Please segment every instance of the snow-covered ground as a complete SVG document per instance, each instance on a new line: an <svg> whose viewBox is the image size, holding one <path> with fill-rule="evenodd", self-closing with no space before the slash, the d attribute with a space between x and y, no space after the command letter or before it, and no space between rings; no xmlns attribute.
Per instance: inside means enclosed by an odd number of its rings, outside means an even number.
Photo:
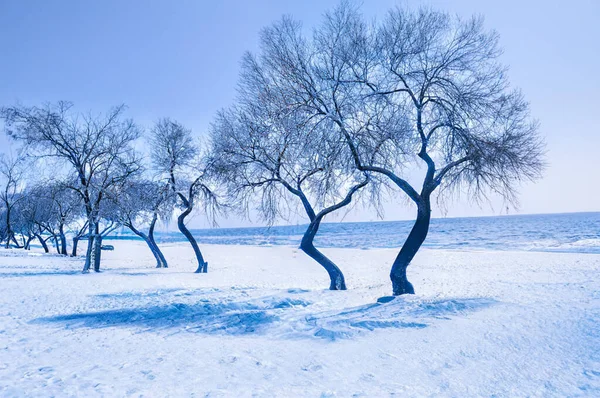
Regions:
<svg viewBox="0 0 600 398"><path fill-rule="evenodd" d="M209 263L209 274L196 274L190 247L180 243L163 247L172 268L155 270L152 257L142 242L114 241L115 252L104 252L103 273L81 275L82 260L15 250L0 250L0 396L148 396L260 396L459 396L600 396L600 255L584 254L422 250L408 271L418 294L379 304L375 300L391 292L387 275L395 250L328 249L324 251L344 269L350 291L330 293L325 272L298 250L288 247L202 246Z"/></svg>

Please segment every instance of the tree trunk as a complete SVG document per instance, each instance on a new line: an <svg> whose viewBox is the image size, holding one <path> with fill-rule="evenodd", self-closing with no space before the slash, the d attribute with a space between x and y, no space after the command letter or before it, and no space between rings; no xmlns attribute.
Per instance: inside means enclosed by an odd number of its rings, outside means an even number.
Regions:
<svg viewBox="0 0 600 398"><path fill-rule="evenodd" d="M193 208L189 207L178 216L178 226L179 230L183 233L191 245L195 253L198 263L198 267L195 273L206 273L207 269L208 263L204 261L202 254L198 245L195 239L191 233L187 228L184 223L185 218L191 213L192 209Z"/></svg>
<svg viewBox="0 0 600 398"><path fill-rule="evenodd" d="M76 257L77 255L78 241L79 243L80 237L75 236L77 237L73 237L72 241L73 243L71 255L71 257Z"/></svg>
<svg viewBox="0 0 600 398"><path fill-rule="evenodd" d="M305 233L301 242L300 249L317 262L328 272L330 279L330 290L345 290L347 289L344 276L341 270L329 259L314 246L313 241L320 225L320 220L312 221Z"/></svg>
<svg viewBox="0 0 600 398"><path fill-rule="evenodd" d="M22 248L22 247L17 240L15 235L13 232L12 237L12 239L15 245L15 247L19 249Z"/></svg>
<svg viewBox="0 0 600 398"><path fill-rule="evenodd" d="M95 229L93 223L91 222L90 221L88 229L89 228L87 244L86 256L83 270L81 271L84 273L88 273L90 269L91 265L92 255L92 249L95 235L94 234Z"/></svg>
<svg viewBox="0 0 600 398"><path fill-rule="evenodd" d="M427 196L422 198L421 202L417 203L418 211L416 220L407 238L393 264L390 275L394 295L410 294L414 294L414 289L412 285L408 280L405 271L427 237L430 223L431 213L430 198Z"/></svg>
<svg viewBox="0 0 600 398"><path fill-rule="evenodd" d="M61 248L60 250L59 240L57 235L53 234L53 237L54 245L58 254L61 254Z"/></svg>
<svg viewBox="0 0 600 398"><path fill-rule="evenodd" d="M66 237L64 233L64 227L62 224L59 228L59 235L61 248L60 249L60 254L65 256L68 255L67 250L67 242Z"/></svg>
<svg viewBox="0 0 600 398"><path fill-rule="evenodd" d="M168 268L168 264L161 250L156 242L154 237L154 233L155 227L157 220L158 217L156 213L154 213L153 218L151 222L149 227L148 238L155 248L160 260L160 262L157 266L157 268L163 267L164 268Z"/></svg>
<svg viewBox="0 0 600 398"><path fill-rule="evenodd" d="M93 267L95 272L100 272L100 265L102 252L101 249L103 238L101 234L97 233L94 239L93 251L92 253L93 263Z"/></svg>
<svg viewBox="0 0 600 398"><path fill-rule="evenodd" d="M140 237L145 241L155 258L156 262L157 263L156 268L161 268L161 261L160 257L157 252L157 249L146 234L136 229L133 225L127 224L125 225L135 234Z"/></svg>
<svg viewBox="0 0 600 398"><path fill-rule="evenodd" d="M39 241L43 248L45 253L48 253L49 251L48 247L45 241L42 236L38 234L34 234L35 236Z"/></svg>
<svg viewBox="0 0 600 398"><path fill-rule="evenodd" d="M33 239L33 236L32 235L28 235L26 243L24 248L26 249L24 250L30 250L30 244Z"/></svg>
<svg viewBox="0 0 600 398"><path fill-rule="evenodd" d="M6 206L5 220L7 232L7 239L5 245L5 249L9 249L10 247L10 242L14 235L11 228L10 222L10 218L11 208L8 203L9 202L5 202Z"/></svg>

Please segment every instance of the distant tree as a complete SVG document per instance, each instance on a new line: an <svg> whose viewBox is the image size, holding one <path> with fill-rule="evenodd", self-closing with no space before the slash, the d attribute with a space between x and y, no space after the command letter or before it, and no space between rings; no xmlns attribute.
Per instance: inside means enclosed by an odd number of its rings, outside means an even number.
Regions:
<svg viewBox="0 0 600 398"><path fill-rule="evenodd" d="M147 180L141 180L137 181L131 181L126 184L110 198L115 202L117 208L115 213L117 219L120 224L128 228L136 235L143 239L146 243L155 257L157 268L168 267L167 262L162 252L154 239L153 233L159 217L165 218L167 214L173 211L170 200L171 192L169 187L163 184ZM143 227L148 225L149 233L143 232Z"/></svg>
<svg viewBox="0 0 600 398"><path fill-rule="evenodd" d="M60 254L64 255L68 255L67 247L66 230L69 224L73 222L78 217L82 204L81 197L74 191L68 188L67 185L60 181L49 184L46 188L47 194L52 203L52 214L54 230L58 236L60 241Z"/></svg>
<svg viewBox="0 0 600 398"><path fill-rule="evenodd" d="M261 37L261 49L259 57L247 56L245 62L262 71L271 93L271 112L296 112L314 123L327 120L337 126L331 131L346 143L348 161L360 171L370 173L375 187L397 189L404 193L416 207L417 215L415 223L393 264L390 275L394 295L415 292L406 275L407 268L428 234L434 191L440 201L452 193L466 192L470 198L485 198L491 191L514 203L517 183L538 178L543 168L543 145L536 122L530 118L528 105L519 91L510 88L505 67L499 61L498 35L484 29L482 18L463 20L428 9L413 11L397 8L391 10L385 20L377 25L367 24L354 6L345 1L332 12L326 15L323 24L316 29L310 40L304 37L299 23L287 17L264 30ZM409 182L408 174L424 173L418 187Z"/></svg>
<svg viewBox="0 0 600 398"><path fill-rule="evenodd" d="M221 112L212 127L211 136L215 168L228 188L231 203L240 203L246 208L258 198L257 208L270 225L277 217L287 217L286 210L295 207L288 202L291 195L303 209L310 221L301 241L300 249L322 266L330 277L330 290L346 290L345 278L338 266L314 246L314 239L324 217L350 204L355 193L367 184L368 178L362 173L347 169L339 161L339 154L345 149L339 140L332 140L328 133L331 126L326 123L316 125L296 118L294 114L272 113L269 109L269 101L263 101L269 94L268 86L263 85L265 78L260 71L247 65L242 76L238 105L229 111Z"/></svg>
<svg viewBox="0 0 600 398"><path fill-rule="evenodd" d="M49 201L46 200L45 197L38 195L38 191L34 188L29 188L21 193L23 198L13 209L15 217L12 222L15 231L18 231L21 236L25 239L23 249L29 250L31 239L37 238L47 254L48 250L47 241L50 237L43 237L44 232L41 224L46 222L50 217L51 210Z"/></svg>
<svg viewBox="0 0 600 398"><path fill-rule="evenodd" d="M193 248L198 264L197 273L206 273L208 264L204 259L200 249L194 237L185 224L185 219L196 209L196 202L200 200L203 208L213 221L216 212L219 208L218 197L214 190L210 185L210 176L209 171L211 166L207 157L202 154L199 146L195 144L190 130L175 121L166 118L158 121L152 129L150 142L152 162L156 171L166 179L169 187L177 198L178 204L182 210L177 219L178 228L182 232Z"/></svg>
<svg viewBox="0 0 600 398"><path fill-rule="evenodd" d="M11 214L11 227L14 234L14 239L15 247L29 250L31 241L38 235L39 228L35 220L40 217L41 207L38 208L39 203L35 199L31 197L28 190L25 190L19 195L23 198L13 208ZM18 242L17 237L21 237L21 243ZM43 245L45 245L45 240L40 235L40 238L44 241Z"/></svg>
<svg viewBox="0 0 600 398"><path fill-rule="evenodd" d="M36 185L28 189L26 193L27 199L27 205L21 207L20 211L25 213L25 219L31 227L30 231L40 239L42 234L47 233L52 241L58 253L64 255L68 255L65 229L70 222L77 216L77 211L80 206L81 201L78 195L74 192L66 187L64 183L60 182L45 182ZM42 246L47 250L47 246L43 242Z"/></svg>
<svg viewBox="0 0 600 398"><path fill-rule="evenodd" d="M15 237L15 231L11 222L16 215L13 208L18 205L20 201L24 200L23 189L25 169L24 160L23 156L14 156L7 154L0 154L0 200L3 206L3 227L4 231L5 248L9 249L11 240L18 246L20 246Z"/></svg>
<svg viewBox="0 0 600 398"><path fill-rule="evenodd" d="M0 118L4 119L7 133L15 139L21 142L39 157L50 157L58 159L69 166L71 184L66 185L81 197L86 214L88 231L88 246L83 273L89 272L92 265L95 271L100 270L101 247L100 208L107 192L139 174L140 163L132 145L140 133L136 125L130 119L123 119L124 106L115 107L103 116L80 115L72 113L72 103L60 102L58 104L41 107L26 107L22 106L6 107L0 109Z"/></svg>
<svg viewBox="0 0 600 398"><path fill-rule="evenodd" d="M69 228L72 234L72 247L70 257L76 257L78 252L78 245L80 240L85 236L88 229L89 223L89 219L84 216L77 218L69 224Z"/></svg>

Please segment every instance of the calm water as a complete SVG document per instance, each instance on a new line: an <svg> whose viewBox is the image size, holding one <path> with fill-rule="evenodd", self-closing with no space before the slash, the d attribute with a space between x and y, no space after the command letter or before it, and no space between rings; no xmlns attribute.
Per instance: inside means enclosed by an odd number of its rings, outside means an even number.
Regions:
<svg viewBox="0 0 600 398"><path fill-rule="evenodd" d="M432 220L430 231L424 246L429 248L514 250L600 253L600 213L571 213L566 214L531 215L470 218L446 218ZM383 248L395 248L401 246L412 226L412 221L396 221L392 222L334 223L322 224L315 243L320 247ZM298 246L305 228L303 225L291 226L244 228L224 228L197 230L191 230L200 243L213 244L264 245L283 245ZM164 242L173 242L186 240L179 232L157 233L157 240ZM124 239L135 239L130 235L125 233L118 237Z"/></svg>

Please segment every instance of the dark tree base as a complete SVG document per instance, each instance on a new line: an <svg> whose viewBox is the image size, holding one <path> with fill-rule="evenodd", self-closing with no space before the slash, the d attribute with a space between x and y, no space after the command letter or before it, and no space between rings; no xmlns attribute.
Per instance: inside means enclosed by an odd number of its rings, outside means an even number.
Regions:
<svg viewBox="0 0 600 398"><path fill-rule="evenodd" d="M194 273L207 273L208 263L209 262L205 262L201 264Z"/></svg>
<svg viewBox="0 0 600 398"><path fill-rule="evenodd" d="M346 284L344 279L342 275L338 275L338 277L334 279L332 276L331 280L329 290L336 290L334 291L343 290L347 290Z"/></svg>
<svg viewBox="0 0 600 398"><path fill-rule="evenodd" d="M396 296L406 294L415 294L414 288L412 284L405 278L401 278L403 279L392 279L393 295Z"/></svg>

